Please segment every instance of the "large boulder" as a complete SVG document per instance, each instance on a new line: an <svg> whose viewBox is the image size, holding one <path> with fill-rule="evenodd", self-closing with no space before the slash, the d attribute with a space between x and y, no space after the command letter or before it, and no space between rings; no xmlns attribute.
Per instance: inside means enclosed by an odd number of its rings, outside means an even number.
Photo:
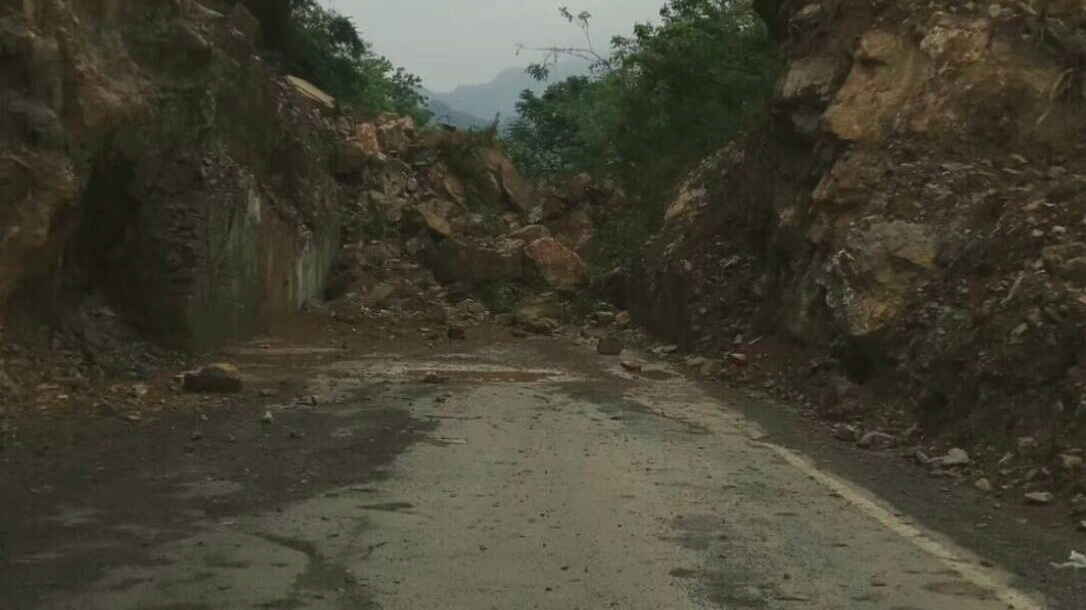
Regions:
<svg viewBox="0 0 1086 610"><path fill-rule="evenodd" d="M400 156L406 153L415 140L416 132L414 120L409 116L383 115L376 123L376 134L382 150L389 154Z"/></svg>
<svg viewBox="0 0 1086 610"><path fill-rule="evenodd" d="M490 242L463 237L453 237L439 241L429 253L428 262L437 278L445 283L462 282L481 282L518 280L524 276L525 266L523 246L521 242L500 239Z"/></svg>
<svg viewBox="0 0 1086 610"><path fill-rule="evenodd" d="M465 203L465 187L463 181L458 177L452 174L444 164L440 163L436 163L425 170L424 179L427 184L440 196L461 205Z"/></svg>
<svg viewBox="0 0 1086 610"><path fill-rule="evenodd" d="M336 170L342 174L361 174L372 164L384 161L384 157L378 140L376 127L371 123L362 123L350 134L343 141L339 153Z"/></svg>
<svg viewBox="0 0 1086 610"><path fill-rule="evenodd" d="M915 297L916 289L936 267L936 240L933 231L927 226L901 221L880 221L873 222L865 228L856 228L845 236L846 248L828 260L824 268L825 274L815 281L825 289L825 302L846 334L852 337L863 337L882 330L900 318Z"/></svg>
<svg viewBox="0 0 1086 610"><path fill-rule="evenodd" d="M581 259L586 261L590 259L593 233L593 224L590 217L586 211L581 208L546 224L555 238L568 248L576 253Z"/></svg>
<svg viewBox="0 0 1086 610"><path fill-rule="evenodd" d="M455 220L464 215L464 211L454 203L438 199L431 199L405 208L402 212L401 224L409 235L414 235L422 228L444 237L452 237L455 233L453 226Z"/></svg>
<svg viewBox="0 0 1086 610"><path fill-rule="evenodd" d="M547 334L557 329L560 325L557 321L561 313L561 304L556 293L546 293L524 299L516 304L513 309L513 320L514 324L530 332L538 334Z"/></svg>
<svg viewBox="0 0 1086 610"><path fill-rule="evenodd" d="M532 185L519 174L511 160L498 150L490 148L483 150L482 161L491 174L495 177L505 202L510 208L521 214L526 214L536 207L538 197Z"/></svg>
<svg viewBox="0 0 1086 610"><path fill-rule="evenodd" d="M555 289L566 291L572 290L586 283L589 277L589 268L579 256L556 239L549 237L545 237L536 240L525 247L524 251L527 258L547 283Z"/></svg>

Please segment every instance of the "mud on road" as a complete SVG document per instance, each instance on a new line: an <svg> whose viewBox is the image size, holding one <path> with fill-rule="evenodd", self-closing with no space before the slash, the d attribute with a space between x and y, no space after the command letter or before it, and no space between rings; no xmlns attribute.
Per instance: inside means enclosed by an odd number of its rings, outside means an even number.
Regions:
<svg viewBox="0 0 1086 610"><path fill-rule="evenodd" d="M1047 531L1042 513L991 521L985 537L967 535L992 507L966 490L946 489L911 474L890 458L861 457L810 442L776 407L747 397L714 394L651 359L640 374L564 340L447 342L433 348L392 343L347 349L325 337L305 342L252 342L229 353L247 377L241 396L203 400L135 422L109 413L44 429L29 427L3 451L0 475L0 608L115 610L279 608L583 608L829 608L929 609L1074 608L1085 597L1076 575L1035 565L1040 556L1062 561L1073 541ZM926 514L932 505L954 509L954 519ZM1029 549L1000 540L1035 540Z"/></svg>

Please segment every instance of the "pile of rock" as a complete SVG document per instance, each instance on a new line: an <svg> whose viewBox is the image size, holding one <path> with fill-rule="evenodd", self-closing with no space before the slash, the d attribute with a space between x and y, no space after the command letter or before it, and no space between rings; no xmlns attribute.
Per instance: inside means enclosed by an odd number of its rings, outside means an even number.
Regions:
<svg viewBox="0 0 1086 610"><path fill-rule="evenodd" d="M386 115L364 123L341 119L339 127L342 140L337 166L340 183L352 197L345 202L347 243L343 245L338 268L329 292L340 301L370 309L389 302L417 310L419 305L433 305L445 299L443 286L466 286L469 292L496 285L513 284L527 290L569 292L587 285L593 228L587 208L594 194L587 176L579 176L564 188L540 188L523 178L497 145L477 135L461 132L425 132L417 130L411 118ZM551 324L534 321L526 324L535 332ZM338 315L350 318L344 307L337 307Z"/></svg>

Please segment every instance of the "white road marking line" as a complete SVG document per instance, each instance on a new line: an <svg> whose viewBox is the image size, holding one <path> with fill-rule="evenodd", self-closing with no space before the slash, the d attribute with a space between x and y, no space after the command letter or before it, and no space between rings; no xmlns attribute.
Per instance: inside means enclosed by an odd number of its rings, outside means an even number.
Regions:
<svg viewBox="0 0 1086 610"><path fill-rule="evenodd" d="M821 470L806 458L786 448L769 443L762 442L758 444L769 449L819 483L840 495L844 500L871 516L888 529L911 542L924 552L938 559L949 568L955 570L974 585L990 591L1013 610L1044 610L1045 606L1039 604L1026 594L1011 587L990 574L991 570L986 570L971 563L884 508L851 485Z"/></svg>

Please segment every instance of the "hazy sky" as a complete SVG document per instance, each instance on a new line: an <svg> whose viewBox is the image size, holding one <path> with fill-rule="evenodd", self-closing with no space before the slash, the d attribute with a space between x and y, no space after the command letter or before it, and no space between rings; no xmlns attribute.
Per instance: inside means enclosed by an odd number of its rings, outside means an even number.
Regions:
<svg viewBox="0 0 1086 610"><path fill-rule="evenodd" d="M458 85L489 81L496 73L507 67L524 65L540 57L527 51L515 57L517 43L533 46L560 46L583 45L584 39L579 29L559 16L558 7L566 5L575 13L581 10L588 10L593 16L591 29L594 43L598 50L605 50L611 37L616 34L629 35L635 22L656 21L663 0L503 0L327 0L332 7L353 18L363 35L379 53L423 78L425 86L435 91L446 91Z"/></svg>

